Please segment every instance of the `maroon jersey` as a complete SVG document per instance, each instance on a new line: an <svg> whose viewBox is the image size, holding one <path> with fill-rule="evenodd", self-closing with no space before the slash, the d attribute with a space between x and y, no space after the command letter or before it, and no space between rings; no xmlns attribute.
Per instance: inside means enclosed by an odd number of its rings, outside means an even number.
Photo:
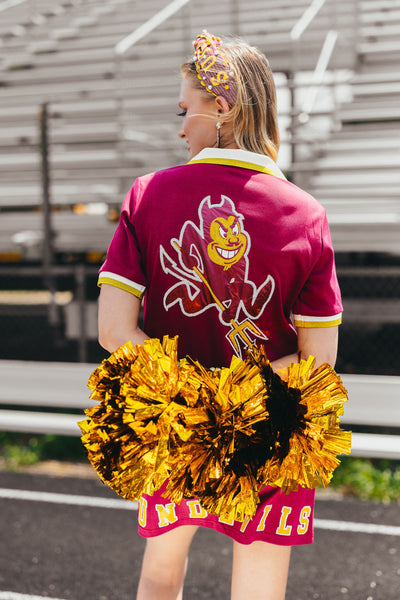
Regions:
<svg viewBox="0 0 400 600"><path fill-rule="evenodd" d="M224 366L229 364L232 354L241 357L249 343L263 343L270 361L297 351L295 326L324 327L340 324L342 309L331 241L325 211L315 199L286 180L274 162L268 157L241 150L205 149L187 164L148 175L138 179L124 200L120 222L99 275L99 282L114 285L144 298L144 330L149 337L179 336L180 357L188 355L208 366Z"/></svg>

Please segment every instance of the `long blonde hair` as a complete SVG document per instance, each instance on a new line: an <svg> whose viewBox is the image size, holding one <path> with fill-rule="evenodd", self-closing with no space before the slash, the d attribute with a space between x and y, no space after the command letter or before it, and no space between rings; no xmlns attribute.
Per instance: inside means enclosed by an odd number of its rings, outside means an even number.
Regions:
<svg viewBox="0 0 400 600"><path fill-rule="evenodd" d="M266 57L257 49L240 40L222 44L224 53L234 71L237 90L237 99L233 107L225 116L225 121L231 122L235 142L239 148L270 156L273 160L277 159L280 142L277 121L276 91L272 72ZM195 78L194 85L210 98L211 94L202 86L197 74L195 62L187 61L181 67L181 71L184 76L189 74Z"/></svg>

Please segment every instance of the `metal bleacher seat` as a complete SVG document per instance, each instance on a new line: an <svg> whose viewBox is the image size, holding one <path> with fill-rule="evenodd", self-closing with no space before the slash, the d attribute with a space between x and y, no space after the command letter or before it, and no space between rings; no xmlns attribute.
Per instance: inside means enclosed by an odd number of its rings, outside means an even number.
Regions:
<svg viewBox="0 0 400 600"><path fill-rule="evenodd" d="M24 207L35 205L40 198L37 110L40 103L50 101L50 125L52 180L52 203L64 207L93 202L101 184L107 191L98 199L112 205L120 204L122 191L127 189L137 175L184 161L186 156L179 146L176 134L177 71L180 63L187 55L193 35L204 27L222 34L233 31L234 23L231 0L223 0L217 5L209 0L200 6L193 2L187 12L181 11L135 46L120 66L120 80L117 75L113 50L115 43L165 5L165 0L135 3L135 11L127 0L113 2L70 2L52 16L29 27L29 36L9 36L4 38L6 57L0 68L0 176L5 187L0 193L0 206L7 207L12 202L22 202ZM347 231L356 225L354 216L359 209L354 192L361 179L366 182L371 174L360 147L360 153L354 148L348 152L360 163L352 170L343 151L334 150L335 141L340 142L340 134L353 126L350 122L355 113L366 122L368 112L372 124L380 110L382 119L387 112L387 99L372 111L361 102L362 88L356 100L363 106L341 107L342 129L322 151L324 156L305 165L300 163L293 167L293 172L314 172L309 182L310 191L319 191L333 220L333 233L342 249L350 249L361 240ZM309 0L278 0L271 6L260 0L235 2L239 10L239 33L266 52L275 72L292 68L293 48L288 41L289 31L310 4ZM305 35L305 50L302 54L302 68L313 68L326 32L332 24L332 8L324 9ZM351 67L354 61L348 51L352 29L352 3L335 2L334 24L342 30L342 41L337 50L334 66ZM398 176L390 165L395 160L389 149L380 148L375 159L384 171L388 200L393 198ZM370 28L374 26L377 17L370 18L371 11L383 12L369 0L365 0L370 9L361 14L361 26L367 30L360 43L372 44ZM354 203L349 209L340 202L348 189L353 193ZM357 75L364 78L362 85L371 84L365 71ZM131 142L119 136L122 130L127 131ZM396 116L396 95L390 112ZM26 16L15 23L25 25ZM361 227L361 237L370 234ZM103 239L104 249L110 239ZM121 119L121 102L124 114ZM338 172L342 173L338 184Z"/></svg>
<svg viewBox="0 0 400 600"><path fill-rule="evenodd" d="M400 2L380 2L365 0L360 3L360 35L357 47L358 59L357 68L349 83L352 94L351 102L343 103L338 112L336 130L327 141L321 144L315 158L307 164L298 163L294 170L300 173L308 172L307 189L326 206L336 251L400 253L400 46L399 42L400 22Z"/></svg>
<svg viewBox="0 0 400 600"><path fill-rule="evenodd" d="M54 229L57 233L55 244L55 251L66 254L71 252L78 253L94 252L104 253L104 239L111 239L115 226L101 215L76 214L69 212L61 212L53 214ZM42 217L39 213L30 212L23 214L23 221L20 214L10 213L2 214L2 234L0 240L0 253L9 251L11 241L13 241L13 248L18 248L23 241L19 242L18 238L14 238L8 233L13 231L28 232L30 237L39 234L37 240L42 239L40 235L42 228Z"/></svg>
<svg viewBox="0 0 400 600"><path fill-rule="evenodd" d="M400 30L400 2L362 0L360 4L360 25L355 70L349 81L351 100L342 103L337 113L335 129L328 139L314 146L315 153L311 160L300 161L292 167L295 175L302 177L302 185L326 207L334 246L336 253L352 253L368 257L373 253L396 260L400 253L400 46L398 42ZM345 323L351 326L380 328L399 324L400 300L389 293L386 298L375 290L379 297L365 296L355 293L353 297L344 297ZM345 267L339 269L340 276L352 277L354 294L357 288L357 282L366 276L364 267L349 269ZM381 280L382 267L376 266L368 275L375 283Z"/></svg>
<svg viewBox="0 0 400 600"><path fill-rule="evenodd" d="M85 197L59 194L59 190L74 180L96 184L96 175L103 182L110 182L125 173L127 186L137 174L184 160L183 152L178 158L173 152L166 153L157 160L153 139L159 139L161 148L167 145L167 138L174 125L166 127L164 121L170 121L176 110L176 73L180 62L186 55L190 39L179 41L182 34L181 16L173 17L167 27L161 28L136 49L123 66L124 83L123 89L125 108L135 126L146 118L146 135L150 139L151 157L143 140L137 149L124 149L126 168L117 165L118 112L116 99L115 68L113 49L116 42L149 17L166 2L139 3L131 13L127 12L128 3L119 3L119 10L102 10L101 3L77 3L66 13L53 18L51 28L43 21L30 29L29 40L16 36L6 40L7 59L0 67L0 81L3 86L0 98L0 172L7 189L0 194L1 205L8 206L11 198L15 201L22 197L24 206L29 202L21 192L21 182L32 183L33 193L27 194L32 204L38 199L39 161L36 145L38 140L37 111L38 104L46 100L51 102L51 155L54 204L85 202ZM225 22L228 3L213 11L213 23ZM291 10L294 18L299 15L307 3L301 0L294 2ZM243 11L243 21L260 27L250 11ZM203 12L197 9L193 11L193 27L199 27ZM262 2L253 1L249 9L266 13ZM18 187L15 193L8 193L18 172ZM271 23L279 23L277 7L271 14ZM170 141L169 150L176 148L176 143ZM169 163L164 160L167 155L171 158ZM122 199L114 197L114 204Z"/></svg>

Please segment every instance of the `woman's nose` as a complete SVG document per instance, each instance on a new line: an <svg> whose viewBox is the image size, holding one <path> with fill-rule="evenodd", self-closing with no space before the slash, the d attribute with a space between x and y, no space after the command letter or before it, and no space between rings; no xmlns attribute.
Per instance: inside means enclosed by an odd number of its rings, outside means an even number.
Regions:
<svg viewBox="0 0 400 600"><path fill-rule="evenodd" d="M184 139L186 136L184 132L184 130L183 125L182 125L178 133L178 136L182 139Z"/></svg>

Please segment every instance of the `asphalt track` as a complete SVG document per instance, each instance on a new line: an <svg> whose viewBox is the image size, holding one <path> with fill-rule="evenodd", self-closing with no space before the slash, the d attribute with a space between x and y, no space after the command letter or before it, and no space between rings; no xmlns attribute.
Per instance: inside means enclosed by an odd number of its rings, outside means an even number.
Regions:
<svg viewBox="0 0 400 600"><path fill-rule="evenodd" d="M137 534L135 505L124 501L96 479L0 472L0 600L134 600L144 542ZM398 505L384 505L348 500L337 500L325 496L317 498L315 544L293 549L286 600L400 600L400 511ZM184 600L229 600L231 546L229 539L210 530L200 529L193 542L184 596Z"/></svg>

